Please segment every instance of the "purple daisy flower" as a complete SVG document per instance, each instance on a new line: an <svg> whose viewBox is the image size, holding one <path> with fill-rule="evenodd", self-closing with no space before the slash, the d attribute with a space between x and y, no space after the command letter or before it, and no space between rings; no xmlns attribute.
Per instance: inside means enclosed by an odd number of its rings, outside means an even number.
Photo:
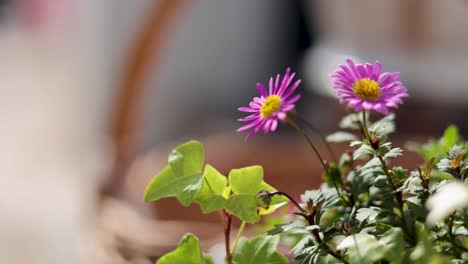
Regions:
<svg viewBox="0 0 468 264"><path fill-rule="evenodd" d="M261 83L257 83L257 88L260 94L260 97L254 97L248 107L241 107L237 109L240 111L252 114L237 120L240 121L249 123L236 130L239 132L251 129L245 139L248 139L261 130L262 130L264 135L270 131L275 131L278 125L278 120L285 120L287 116L286 112L293 110L295 107L295 103L300 99L301 95L299 94L293 95L293 93L301 83L300 79L296 80L292 86L290 86L295 76L295 73L291 73L288 67L285 74L280 84L280 75L278 74L275 79L271 78L270 77L268 93L265 88Z"/></svg>
<svg viewBox="0 0 468 264"><path fill-rule="evenodd" d="M357 111L366 110L374 110L385 115L389 113L389 108L397 108L402 102L402 98L408 96L406 87L399 81L400 73L396 72L391 73L387 72L381 72L382 64L377 61L373 65L369 63L363 64L356 64L350 59L346 59L347 65L339 65L340 69L329 76L332 78L333 87L336 91L336 96L340 99L340 103L347 103L349 107Z"/></svg>

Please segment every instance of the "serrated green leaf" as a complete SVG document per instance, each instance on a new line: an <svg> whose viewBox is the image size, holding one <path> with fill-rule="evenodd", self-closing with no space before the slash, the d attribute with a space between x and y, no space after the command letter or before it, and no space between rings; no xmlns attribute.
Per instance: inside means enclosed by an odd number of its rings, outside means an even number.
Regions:
<svg viewBox="0 0 468 264"><path fill-rule="evenodd" d="M403 150L400 148L394 148L392 149L386 153L383 157L383 159L394 158L401 156L403 154Z"/></svg>
<svg viewBox="0 0 468 264"><path fill-rule="evenodd" d="M363 157L368 156L372 156L374 155L374 151L371 146L363 144L355 151L353 155L353 159L356 160Z"/></svg>
<svg viewBox="0 0 468 264"><path fill-rule="evenodd" d="M204 172L203 186L200 191L196 197L195 201L201 206L203 213L209 213L224 208L226 200L223 194L227 188L227 178L210 165L206 165Z"/></svg>
<svg viewBox="0 0 468 264"><path fill-rule="evenodd" d="M355 141L359 138L355 135L351 133L343 131L338 131L327 136L326 139L327 142L339 143Z"/></svg>
<svg viewBox="0 0 468 264"><path fill-rule="evenodd" d="M357 130L361 128L361 121L362 119L360 114L356 113L351 113L343 117L339 124L339 127L345 129L350 129Z"/></svg>
<svg viewBox="0 0 468 264"><path fill-rule="evenodd" d="M240 219L248 223L255 223L259 220L259 216L257 210L257 199L256 195L243 194L237 195L239 194L235 194L230 196L227 201L225 207L228 211Z"/></svg>
<svg viewBox="0 0 468 264"><path fill-rule="evenodd" d="M256 195L260 191L261 185L263 181L263 168L260 166L252 166L243 168L231 170L229 174L229 184L234 194L245 194Z"/></svg>
<svg viewBox="0 0 468 264"><path fill-rule="evenodd" d="M369 264L381 259L384 255L384 247L374 236L364 233L359 233L354 235L346 237L337 247L338 250L343 250L347 249L347 254L349 257L351 263L356 263Z"/></svg>
<svg viewBox="0 0 468 264"><path fill-rule="evenodd" d="M296 228L303 228L303 224L296 222L290 222L292 223L285 224L281 224L275 225L273 229L268 231L268 235L276 235L285 232L287 232Z"/></svg>
<svg viewBox="0 0 468 264"><path fill-rule="evenodd" d="M235 252L233 256L233 264L258 264L262 263L275 264L287 264L288 262L287 258L283 255L275 250L279 242L279 237L275 236L261 236L249 241L245 238L241 238Z"/></svg>
<svg viewBox="0 0 468 264"><path fill-rule="evenodd" d="M155 264L210 264L214 263L211 257L203 255L200 248L199 241L193 234L188 234L183 237L176 250L169 253L160 258Z"/></svg>
<svg viewBox="0 0 468 264"><path fill-rule="evenodd" d="M384 248L385 251L384 258L393 263L402 263L401 261L405 258L403 253L405 248L405 243L402 229L398 227L394 227L396 228L392 228L383 234L379 241L381 244L385 245Z"/></svg>
<svg viewBox="0 0 468 264"><path fill-rule="evenodd" d="M182 205L187 206L193 202L195 198L202 186L202 182L203 176L201 173L189 176L179 176L174 173L170 166L166 166L159 174L155 176L147 187L145 192L144 199L146 202L151 201L155 201L167 197L176 197Z"/></svg>
<svg viewBox="0 0 468 264"><path fill-rule="evenodd" d="M179 176L187 176L197 174L202 172L204 157L203 145L197 141L190 141L180 145L171 152L168 158L168 162L174 173Z"/></svg>
<svg viewBox="0 0 468 264"><path fill-rule="evenodd" d="M372 207L366 208L360 208L358 209L355 217L358 221L363 222L367 220L370 223L374 223L381 210L379 207L370 206Z"/></svg>

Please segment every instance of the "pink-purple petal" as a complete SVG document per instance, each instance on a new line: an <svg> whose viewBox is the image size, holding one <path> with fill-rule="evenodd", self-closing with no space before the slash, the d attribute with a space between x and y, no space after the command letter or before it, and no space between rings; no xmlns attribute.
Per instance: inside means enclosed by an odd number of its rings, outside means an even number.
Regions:
<svg viewBox="0 0 468 264"><path fill-rule="evenodd" d="M276 130L278 126L278 120L284 121L287 117L287 112L293 110L295 107L295 102L299 100L301 96L298 94L293 96L293 92L297 89L301 82L301 80L296 80L292 86L290 85L296 74L290 72L290 68L287 68L285 74L280 82L281 77L279 74L274 78L269 78L269 83L268 92L263 84L257 83L257 89L260 95L259 97L254 97L249 104L249 107L241 107L237 109L242 112L253 113L245 117L237 119L239 121L248 123L236 130L239 132L251 129L244 140L247 140L260 131L265 134ZM274 95L281 97L279 109L272 113L266 117L262 117L261 110L262 106L268 98L268 97ZM350 81L350 78L345 78L346 84L344 85L349 85Z"/></svg>

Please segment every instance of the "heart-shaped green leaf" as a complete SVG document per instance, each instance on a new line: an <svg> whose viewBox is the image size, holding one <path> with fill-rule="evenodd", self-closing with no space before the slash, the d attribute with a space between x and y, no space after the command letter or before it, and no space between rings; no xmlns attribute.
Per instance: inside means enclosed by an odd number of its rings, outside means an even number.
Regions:
<svg viewBox="0 0 468 264"><path fill-rule="evenodd" d="M203 145L197 141L190 141L180 145L172 151L168 158L168 161L170 166L176 175L180 176L187 176L196 174L202 172L204 157Z"/></svg>
<svg viewBox="0 0 468 264"><path fill-rule="evenodd" d="M235 194L245 194L256 195L260 189L260 186L263 181L263 168L260 166L251 166L243 168L231 170L229 174L229 183L232 190Z"/></svg>
<svg viewBox="0 0 468 264"><path fill-rule="evenodd" d="M259 220L259 216L257 212L257 199L256 195L240 194L242 195L233 194L235 195L230 196L226 203L226 209L231 213L240 219L248 223L255 223Z"/></svg>
<svg viewBox="0 0 468 264"><path fill-rule="evenodd" d="M211 257L207 256L202 253L200 248L199 241L195 236L191 234L186 234L182 239L177 249L165 255L158 260L155 264L210 264L215 263Z"/></svg>
<svg viewBox="0 0 468 264"><path fill-rule="evenodd" d="M169 156L169 164L160 172L155 176L147 187L144 197L144 201L154 201L166 197L176 197L182 205L187 206L192 203L202 187L203 183L203 178L202 169L204 156L203 151L203 146L198 141L191 141L176 147Z"/></svg>
<svg viewBox="0 0 468 264"><path fill-rule="evenodd" d="M197 196L195 201L201 206L203 213L209 213L224 208L226 200L223 194L227 188L227 180L225 176L220 173L213 167L209 165L206 165L204 172L203 186Z"/></svg>
<svg viewBox="0 0 468 264"><path fill-rule="evenodd" d="M154 177L148 186L145 192L144 199L146 202L159 200L159 199L167 197L176 197L182 205L187 206L191 204L194 200L199 191L202 186L203 181L202 180L203 176L201 173L189 176L181 177L176 176L172 170L170 166L166 166L159 174Z"/></svg>

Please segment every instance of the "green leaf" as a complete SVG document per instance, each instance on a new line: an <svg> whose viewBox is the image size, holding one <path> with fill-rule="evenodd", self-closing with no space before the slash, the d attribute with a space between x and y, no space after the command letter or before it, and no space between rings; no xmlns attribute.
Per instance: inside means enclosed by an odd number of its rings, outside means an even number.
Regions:
<svg viewBox="0 0 468 264"><path fill-rule="evenodd" d="M148 186L145 192L144 197L145 202L155 201L165 197L176 197L182 205L187 206L193 202L195 198L202 186L202 180L203 176L201 173L189 176L177 176L173 171L170 166L166 166L159 174L154 177Z"/></svg>
<svg viewBox="0 0 468 264"><path fill-rule="evenodd" d="M358 137L355 135L351 133L342 131L338 131L327 136L326 139L327 142L341 143L345 142L349 142L358 140Z"/></svg>
<svg viewBox="0 0 468 264"><path fill-rule="evenodd" d="M359 222L363 222L367 220L368 220L369 223L373 223L374 222L381 211L381 208L372 206L368 208L359 208L357 211L356 218Z"/></svg>
<svg viewBox="0 0 468 264"><path fill-rule="evenodd" d="M268 235L276 235L282 233L287 232L294 229L299 228L303 228L303 224L296 222L290 222L292 223L284 224L279 224L275 225L273 229L268 231Z"/></svg>
<svg viewBox="0 0 468 264"><path fill-rule="evenodd" d="M362 157L368 156L372 156L374 155L374 151L371 146L363 144L355 151L353 155L353 159L356 160Z"/></svg>
<svg viewBox="0 0 468 264"><path fill-rule="evenodd" d="M450 125L444 132L442 139L443 143L446 148L449 148L456 144L460 140L460 136L457 127L453 125Z"/></svg>
<svg viewBox="0 0 468 264"><path fill-rule="evenodd" d="M403 151L401 148L393 148L384 155L383 159L394 158L398 157L402 155Z"/></svg>
<svg viewBox="0 0 468 264"><path fill-rule="evenodd" d="M195 201L201 206L203 213L208 213L222 209L225 205L226 200L223 194L227 188L227 178L216 170L215 168L209 165L206 165L205 170L203 174L204 175L203 186L200 191L196 197Z"/></svg>
<svg viewBox="0 0 468 264"><path fill-rule="evenodd" d="M190 141L181 145L180 145L170 153L168 160L170 166L176 175L180 176L187 176L197 174L202 172L204 157L203 145L197 141Z"/></svg>
<svg viewBox="0 0 468 264"><path fill-rule="evenodd" d="M247 167L239 169L234 169L230 171L229 176L229 183L232 190L236 194L247 194L256 195L260 190L260 186L263 181L263 168L260 166L250 166L252 167Z"/></svg>
<svg viewBox="0 0 468 264"><path fill-rule="evenodd" d="M144 201L154 201L166 197L176 197L182 205L187 206L191 204L195 199L203 184L202 177L203 179L202 169L204 156L202 144L196 141L190 141L179 146L171 152L168 159L170 164L155 176L147 187L144 197Z"/></svg>
<svg viewBox="0 0 468 264"><path fill-rule="evenodd" d="M287 264L288 262L287 258L283 255L275 250L279 242L279 236L261 236L249 241L245 238L241 238L235 252L233 256L233 264L258 264L262 263L275 264Z"/></svg>
<svg viewBox="0 0 468 264"><path fill-rule="evenodd" d="M369 264L381 259L384 255L384 247L374 236L364 233L359 233L354 235L346 237L337 247L338 250L342 250L347 249L347 254L349 257L351 263L356 263Z"/></svg>
<svg viewBox="0 0 468 264"><path fill-rule="evenodd" d="M385 257L388 261L392 261L392 263L402 263L404 256L403 252L405 248L405 243L403 235L402 229L398 227L392 228L383 234L383 237L378 241L386 246L384 247L385 253Z"/></svg>
<svg viewBox="0 0 468 264"><path fill-rule="evenodd" d="M240 195L236 194L229 197L226 203L225 208L231 213L240 219L248 223L256 223L259 219L257 208L257 199L256 195L240 194Z"/></svg>
<svg viewBox="0 0 468 264"><path fill-rule="evenodd" d="M155 264L210 264L214 263L211 257L205 256L201 251L199 244L199 240L192 234L186 234L182 239L177 249L165 255L158 260Z"/></svg>

